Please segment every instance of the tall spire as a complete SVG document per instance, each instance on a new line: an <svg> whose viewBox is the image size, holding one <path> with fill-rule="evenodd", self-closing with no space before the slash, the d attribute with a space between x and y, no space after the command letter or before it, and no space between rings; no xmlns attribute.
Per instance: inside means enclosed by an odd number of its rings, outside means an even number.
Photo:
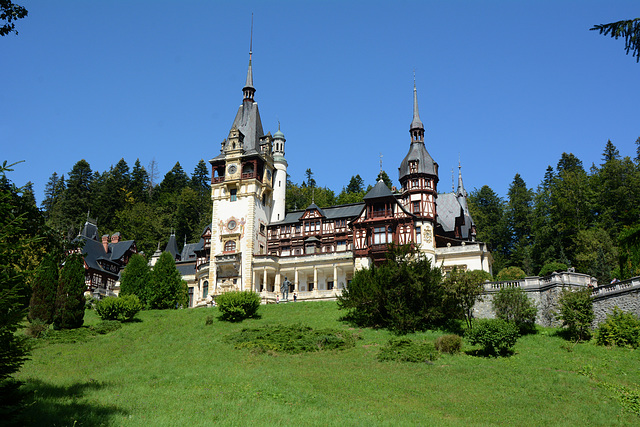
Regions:
<svg viewBox="0 0 640 427"><path fill-rule="evenodd" d="M252 12L251 27L250 45L249 58L249 62L246 81L245 87L243 89L243 99L253 101L254 95L256 90L253 86L252 63L252 46L253 24L253 14Z"/></svg>
<svg viewBox="0 0 640 427"><path fill-rule="evenodd" d="M464 188L461 171L461 162L459 157L459 167L458 181L457 196L467 197L467 193L465 189Z"/></svg>
<svg viewBox="0 0 640 427"><path fill-rule="evenodd" d="M415 75L415 70L414 73L414 86L413 93L414 97L413 102L413 119L411 123L410 130L412 142L424 142L424 126L421 120L420 120L418 107L417 94Z"/></svg>

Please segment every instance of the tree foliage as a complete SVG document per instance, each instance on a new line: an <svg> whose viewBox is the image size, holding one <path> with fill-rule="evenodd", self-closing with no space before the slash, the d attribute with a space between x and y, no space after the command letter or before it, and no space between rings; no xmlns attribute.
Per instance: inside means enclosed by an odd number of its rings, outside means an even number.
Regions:
<svg viewBox="0 0 640 427"><path fill-rule="evenodd" d="M453 308L453 312L458 312L459 317L464 318L469 328L472 328L472 319L473 307L477 301L481 300L481 296L484 292L484 282L491 279L491 275L483 270L464 271L463 269L454 268L443 281L443 286L446 293L446 299Z"/></svg>
<svg viewBox="0 0 640 427"><path fill-rule="evenodd" d="M163 252L154 267L151 274L151 285L148 294L148 303L151 308L160 309L174 309L182 306L186 306L188 301L188 291L186 282L182 280L181 276L175 265L175 262L172 255L167 252Z"/></svg>
<svg viewBox="0 0 640 427"><path fill-rule="evenodd" d="M347 311L344 319L361 326L380 328L387 328L396 333L401 334L422 330L442 323L447 313L444 305L445 293L441 285L442 277L440 269L432 266L430 260L416 252L408 246L390 246L386 261L380 265L356 271L351 282L338 298L338 307Z"/></svg>
<svg viewBox="0 0 640 427"><path fill-rule="evenodd" d="M15 4L10 0L0 0L0 36L4 36L12 32L14 32L17 36L18 32L15 28L15 22L17 19L21 19L27 16L29 12L23 7Z"/></svg>
<svg viewBox="0 0 640 427"><path fill-rule="evenodd" d="M615 39L622 37L625 39L625 50L627 55L631 50L632 56L636 56L636 61L640 63L640 18L636 18L629 20L623 20L606 24L595 25L589 30L595 30L606 36L610 36Z"/></svg>
<svg viewBox="0 0 640 427"><path fill-rule="evenodd" d="M59 258L57 253L52 253L46 255L36 272L32 286L32 294L29 306L29 313L28 317L30 321L40 320L46 324L52 324L55 310L55 303L59 277Z"/></svg>
<svg viewBox="0 0 640 427"><path fill-rule="evenodd" d="M136 295L143 306L147 306L149 302L149 298L151 282L151 270L147 263L146 259L143 255L137 254L133 254L121 275L120 290L120 296L131 295Z"/></svg>
<svg viewBox="0 0 640 427"><path fill-rule="evenodd" d="M559 316L567 330L569 338L579 341L589 339L591 335L590 329L594 318L593 303L589 289L574 290L564 289L559 301Z"/></svg>
<svg viewBox="0 0 640 427"><path fill-rule="evenodd" d="M514 323L518 328L521 334L535 332L535 322L537 311L535 304L532 300L527 297L526 293L520 288L505 287L500 289L498 293L494 295L492 302L492 306L497 318Z"/></svg>
<svg viewBox="0 0 640 427"><path fill-rule="evenodd" d="M60 272L58 285L53 323L56 329L73 329L81 327L84 322L85 299L84 295L85 287L85 275L84 262L81 254L76 253L67 256Z"/></svg>

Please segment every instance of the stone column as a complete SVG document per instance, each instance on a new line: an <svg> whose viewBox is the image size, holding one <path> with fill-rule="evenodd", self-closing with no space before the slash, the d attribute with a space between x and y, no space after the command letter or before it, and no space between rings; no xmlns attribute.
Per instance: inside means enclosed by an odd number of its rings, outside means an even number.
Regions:
<svg viewBox="0 0 640 427"><path fill-rule="evenodd" d="M333 289L334 295L337 291L338 287L338 268L336 264L334 262L333 267Z"/></svg>
<svg viewBox="0 0 640 427"><path fill-rule="evenodd" d="M265 289L268 289L267 278L267 271L266 267L263 267L263 285Z"/></svg>
<svg viewBox="0 0 640 427"><path fill-rule="evenodd" d="M314 293L318 294L318 287L319 289L318 280L318 271L316 266L314 264L313 271L313 277L314 289Z"/></svg>
<svg viewBox="0 0 640 427"><path fill-rule="evenodd" d="M299 292L299 273L297 267L295 267L294 270L294 292Z"/></svg>

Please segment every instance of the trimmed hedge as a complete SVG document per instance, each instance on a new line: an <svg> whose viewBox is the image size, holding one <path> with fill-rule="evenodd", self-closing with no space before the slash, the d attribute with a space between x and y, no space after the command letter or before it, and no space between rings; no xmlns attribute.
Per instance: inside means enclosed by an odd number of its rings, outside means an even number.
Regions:
<svg viewBox="0 0 640 427"><path fill-rule="evenodd" d="M104 320L116 320L131 321L138 312L142 309L142 305L139 299L136 295L131 294L118 297L108 297L101 300L95 305L95 309L98 315Z"/></svg>
<svg viewBox="0 0 640 427"><path fill-rule="evenodd" d="M215 301L221 314L220 318L225 321L238 322L243 320L246 318L256 317L258 309L260 305L260 297L257 293L250 291L231 291L222 294L216 297Z"/></svg>

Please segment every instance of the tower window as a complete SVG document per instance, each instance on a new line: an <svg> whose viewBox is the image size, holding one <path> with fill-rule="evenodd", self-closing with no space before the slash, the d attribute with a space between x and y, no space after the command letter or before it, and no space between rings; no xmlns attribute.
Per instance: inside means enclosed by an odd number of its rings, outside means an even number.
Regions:
<svg viewBox="0 0 640 427"><path fill-rule="evenodd" d="M203 284L202 298L207 298L208 294L208 281L205 281Z"/></svg>
<svg viewBox="0 0 640 427"><path fill-rule="evenodd" d="M233 202L237 200L237 189L230 189L230 201Z"/></svg>
<svg viewBox="0 0 640 427"><path fill-rule="evenodd" d="M414 201L413 204L413 213L415 214L420 212L420 202L418 201Z"/></svg>
<svg viewBox="0 0 640 427"><path fill-rule="evenodd" d="M236 250L236 242L232 240L226 242L224 248L224 252L235 252Z"/></svg>
<svg viewBox="0 0 640 427"><path fill-rule="evenodd" d="M421 242L421 228L422 227L418 226L416 228L416 243L420 244Z"/></svg>

